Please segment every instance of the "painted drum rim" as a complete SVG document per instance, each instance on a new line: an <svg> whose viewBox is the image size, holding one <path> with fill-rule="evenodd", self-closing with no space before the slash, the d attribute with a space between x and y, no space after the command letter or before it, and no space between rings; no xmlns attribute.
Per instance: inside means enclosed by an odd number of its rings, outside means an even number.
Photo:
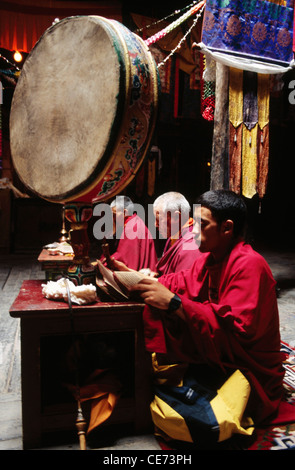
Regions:
<svg viewBox="0 0 295 470"><path fill-rule="evenodd" d="M142 154L133 171L130 171L129 176L127 176L123 182L107 191L103 192L98 196L97 193L98 185L101 185L102 179L94 185L93 184L94 193L91 198L94 203L111 199L128 185L136 175L140 168L144 160L152 138L156 123L158 110L159 88L160 84L158 70L155 62L150 51L148 49L145 43L141 38L130 31L123 25L115 20L105 20L110 22L114 27L116 26L123 29L124 32L134 37L144 52L144 57L148 63L149 69L151 76L150 80L152 87L152 91L151 95L153 99L152 105L151 116L148 122L149 122L147 133L146 132L147 138L143 143L143 149ZM104 179L109 172L116 172L118 169L118 162L121 157L115 156L107 168ZM125 126L125 135L126 133L126 127L128 127L128 123L124 122L123 125L123 129ZM83 194L82 199L78 199L78 201L87 201L87 199L83 199ZM130 51L127 47L128 55ZM122 140L122 131L120 137ZM120 33L116 30L118 34Z"/></svg>

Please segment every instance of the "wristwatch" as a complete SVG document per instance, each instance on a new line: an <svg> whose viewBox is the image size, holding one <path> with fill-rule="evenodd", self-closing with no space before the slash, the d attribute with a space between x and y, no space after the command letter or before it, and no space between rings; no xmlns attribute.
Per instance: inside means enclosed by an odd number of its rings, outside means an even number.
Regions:
<svg viewBox="0 0 295 470"><path fill-rule="evenodd" d="M167 311L170 313L175 311L179 308L181 304L181 300L179 296L175 294L171 300L170 301Z"/></svg>

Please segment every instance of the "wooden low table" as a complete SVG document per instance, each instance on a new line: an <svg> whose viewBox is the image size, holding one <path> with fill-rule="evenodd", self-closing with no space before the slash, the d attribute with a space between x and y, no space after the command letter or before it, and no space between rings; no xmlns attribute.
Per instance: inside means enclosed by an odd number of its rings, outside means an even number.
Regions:
<svg viewBox="0 0 295 470"><path fill-rule="evenodd" d="M21 370L22 392L23 449L37 448L41 446L43 434L72 429L75 435L75 425L77 413L77 405L75 400L68 402L59 397L45 396L49 385L57 392L60 386L57 371L62 361L62 352L59 347L71 342L72 332L69 307L66 302L49 300L42 295L41 280L29 280L23 282L19 293L10 309L10 315L21 320ZM80 335L84 338L89 336L102 341L115 337L115 345L123 350L119 352L122 363L132 368L128 375L127 389L129 385L133 390L129 395L121 397L107 423L133 423L135 433L151 431L151 420L149 407L151 396L150 358L144 347L144 342L142 318L143 304L134 302L98 302L92 305L80 306L73 305L72 310L76 335Z"/></svg>
<svg viewBox="0 0 295 470"><path fill-rule="evenodd" d="M74 254L51 254L47 249L43 249L38 257L38 261L40 262L42 271L45 271L45 276L46 280L50 280L55 281L67 272L68 267L72 264L74 258Z"/></svg>

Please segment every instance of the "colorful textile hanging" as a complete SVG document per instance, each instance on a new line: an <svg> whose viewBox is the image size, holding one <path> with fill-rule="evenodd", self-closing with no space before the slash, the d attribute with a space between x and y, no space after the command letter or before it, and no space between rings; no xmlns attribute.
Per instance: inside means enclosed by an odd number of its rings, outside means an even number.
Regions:
<svg viewBox="0 0 295 470"><path fill-rule="evenodd" d="M206 57L202 54L201 55L200 63L201 65L201 114L203 118L209 121L214 121L215 99L215 81L211 79L208 80L205 76L206 64Z"/></svg>
<svg viewBox="0 0 295 470"><path fill-rule="evenodd" d="M229 83L229 188L237 193L241 193L248 198L252 198L257 192L260 200L264 196L266 189L268 171L269 151L269 102L270 80L269 75L263 75L237 69L230 68Z"/></svg>
<svg viewBox="0 0 295 470"><path fill-rule="evenodd" d="M213 49L254 56L267 59L267 61L276 61L288 63L293 59L292 45L293 37L293 9L290 2L285 6L272 2L260 0L207 0L204 20L203 35L202 41Z"/></svg>
<svg viewBox="0 0 295 470"><path fill-rule="evenodd" d="M243 134L242 141L243 139L242 148L242 192L245 197L252 198L256 192L257 168L257 136L258 118L257 95L257 74L250 72L244 72L243 77L243 89L244 93L243 106Z"/></svg>
<svg viewBox="0 0 295 470"><path fill-rule="evenodd" d="M258 174L257 185L257 190L260 201L265 195L268 177L269 157L269 111L270 89L270 75L263 75L259 74L258 77L258 143L257 141L258 149L258 163L257 170Z"/></svg>
<svg viewBox="0 0 295 470"><path fill-rule="evenodd" d="M161 94L165 93L169 94L171 90L171 80L172 62L172 58L170 58L170 59L166 61L164 65L158 69L159 76L161 89ZM149 49L156 63L157 64L161 62L166 58L168 54L160 49L157 45L154 44L149 47Z"/></svg>
<svg viewBox="0 0 295 470"><path fill-rule="evenodd" d="M293 60L293 0L287 0L285 5L280 1L250 0L207 0L203 23L202 40L201 46L203 51L207 50L223 60L228 61L227 66L232 61L236 61L240 64L240 68L256 71L255 62L261 66L261 73L278 73L276 68L288 68ZM275 68L272 72L268 70L263 72L263 68L271 65ZM231 66L236 66L232 62Z"/></svg>
<svg viewBox="0 0 295 470"><path fill-rule="evenodd" d="M242 156L242 144L243 110L243 71L235 68L230 68L229 73L229 188L240 195L241 189Z"/></svg>

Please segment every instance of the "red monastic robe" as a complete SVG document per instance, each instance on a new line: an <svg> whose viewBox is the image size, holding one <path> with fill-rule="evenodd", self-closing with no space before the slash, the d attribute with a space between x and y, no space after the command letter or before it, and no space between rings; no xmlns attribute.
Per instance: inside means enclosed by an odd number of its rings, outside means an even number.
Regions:
<svg viewBox="0 0 295 470"><path fill-rule="evenodd" d="M201 254L199 251L198 246L195 240L195 236L192 232L193 224L182 229L181 233L179 234L179 238L174 240L170 237L167 241L164 248L162 256L158 262L157 269L159 276L177 272L181 270L189 269L195 261Z"/></svg>
<svg viewBox="0 0 295 470"><path fill-rule="evenodd" d="M111 257L122 262L131 269L138 270L145 268L149 268L153 271L156 271L157 257L153 238L150 232L142 220L138 215L134 214L126 219L124 229L119 241L115 253L111 254Z"/></svg>
<svg viewBox="0 0 295 470"><path fill-rule="evenodd" d="M148 351L166 354L174 361L208 365L214 376L214 371L229 372L238 369L245 375L251 386L251 394L248 406L250 415L256 423L264 420L277 410L282 394L283 369L280 348L279 320L274 280L267 262L248 245L240 241L217 269L208 266L211 257L209 253L204 253L189 270L161 277L159 281L181 297L186 322L175 315L170 315L165 312L145 306L144 315L146 347ZM215 284L215 301L209 300L209 282Z"/></svg>

